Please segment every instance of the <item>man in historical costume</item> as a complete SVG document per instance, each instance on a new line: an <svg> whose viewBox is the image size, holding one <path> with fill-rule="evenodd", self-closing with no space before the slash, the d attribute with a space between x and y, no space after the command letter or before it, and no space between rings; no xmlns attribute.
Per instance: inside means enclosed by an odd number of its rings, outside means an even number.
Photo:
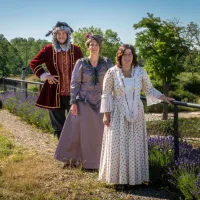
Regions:
<svg viewBox="0 0 200 200"><path fill-rule="evenodd" d="M82 51L78 46L71 44L71 36L73 31L71 27L67 23L63 22L57 22L53 29L46 34L46 36L52 35L52 44L45 45L33 59L30 64L30 66L35 75L45 82L44 83L38 99L36 105L43 108L49 109L49 113L52 126L54 130L54 134L59 138L65 121L65 110L69 111L70 107L70 89L71 75L75 64L78 59L83 57ZM41 65L45 63L48 72L47 73Z"/></svg>

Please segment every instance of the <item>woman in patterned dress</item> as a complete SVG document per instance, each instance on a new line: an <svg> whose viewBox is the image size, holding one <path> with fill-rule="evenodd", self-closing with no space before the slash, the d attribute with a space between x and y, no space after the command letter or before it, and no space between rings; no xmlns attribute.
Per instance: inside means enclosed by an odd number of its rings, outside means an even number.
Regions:
<svg viewBox="0 0 200 200"><path fill-rule="evenodd" d="M168 103L174 99L166 97L153 87L145 70L138 66L137 56L132 45L122 45L119 49L116 55L116 65L110 69L109 69L104 78L102 99L100 112L104 113L104 117L103 121L105 125L102 146L99 174L99 179L108 183L122 184L137 185L149 180L148 153L147 135L143 104L140 98L140 94L141 90L144 90L147 100L147 105L150 105L158 103L162 100Z"/></svg>
<svg viewBox="0 0 200 200"><path fill-rule="evenodd" d="M79 59L76 64L74 70L72 74L70 94L70 98L71 108L64 125L58 145L55 154L55 159L67 163L69 160L71 164L72 163L81 162L84 169L99 169L100 157L102 143L104 123L103 125L103 115L100 111L100 106L103 83L103 79L105 74L110 67L112 67L112 63L108 58L102 57L99 54L103 38L99 35L87 34L87 38L86 45L90 53L89 57L85 58Z"/></svg>

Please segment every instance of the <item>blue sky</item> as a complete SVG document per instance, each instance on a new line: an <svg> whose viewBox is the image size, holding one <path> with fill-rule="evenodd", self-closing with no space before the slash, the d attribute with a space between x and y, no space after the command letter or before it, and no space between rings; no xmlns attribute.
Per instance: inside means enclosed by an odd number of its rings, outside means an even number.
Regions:
<svg viewBox="0 0 200 200"><path fill-rule="evenodd" d="M63 21L68 23L75 31L79 28L94 26L100 28L104 31L110 29L117 32L123 43L127 43L134 44L135 38L135 32L132 25L139 22L142 18L147 16L147 12L152 13L157 17L159 17L164 20L176 18L185 24L194 21L200 25L200 0L121 0L47 0L0 0L0 34L2 34L9 40L16 37L20 37L27 38L32 37L36 39L46 39L51 41L51 37L45 37L45 34L55 25L57 21Z"/></svg>

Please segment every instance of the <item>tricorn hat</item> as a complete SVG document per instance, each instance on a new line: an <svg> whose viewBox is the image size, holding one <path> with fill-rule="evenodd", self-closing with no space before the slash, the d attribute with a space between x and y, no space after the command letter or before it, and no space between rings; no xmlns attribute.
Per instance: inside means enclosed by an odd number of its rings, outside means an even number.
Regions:
<svg viewBox="0 0 200 200"><path fill-rule="evenodd" d="M73 30L67 23L58 21L54 27L53 27L51 31L50 31L44 36L50 36L48 35L52 34L58 30L65 30L68 31L69 29L72 34L73 32Z"/></svg>

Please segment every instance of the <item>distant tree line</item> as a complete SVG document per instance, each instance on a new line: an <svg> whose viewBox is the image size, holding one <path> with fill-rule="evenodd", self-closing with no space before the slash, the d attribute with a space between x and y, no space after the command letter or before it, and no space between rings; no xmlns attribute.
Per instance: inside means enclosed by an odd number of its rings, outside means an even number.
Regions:
<svg viewBox="0 0 200 200"><path fill-rule="evenodd" d="M26 68L26 73L32 73L30 69L29 68L29 64L31 60L45 44L48 44L48 41L44 40L36 40L33 38L27 38L29 39L21 38L15 38L10 41L7 40L4 36L5 35L0 34L0 75L3 76L8 76L11 74L15 75L19 75L21 72L21 68Z"/></svg>
<svg viewBox="0 0 200 200"><path fill-rule="evenodd" d="M32 73L29 67L30 62L35 55L39 52L39 50L43 48L43 46L49 43L47 40L36 40L33 38L24 39L26 38L15 38L9 41L3 36L5 35L0 34L0 76L19 75L21 72L22 68L26 68L26 73L28 74ZM109 29L104 32L99 28L95 28L92 26L88 28L79 29L76 33L75 31L73 35L73 40L74 44L76 44L80 46L85 56L89 55L85 46L85 40L86 42L85 33L89 32L102 35L104 39L103 47L100 55L108 57L114 62L115 60L115 55L117 50L122 43L116 32Z"/></svg>

